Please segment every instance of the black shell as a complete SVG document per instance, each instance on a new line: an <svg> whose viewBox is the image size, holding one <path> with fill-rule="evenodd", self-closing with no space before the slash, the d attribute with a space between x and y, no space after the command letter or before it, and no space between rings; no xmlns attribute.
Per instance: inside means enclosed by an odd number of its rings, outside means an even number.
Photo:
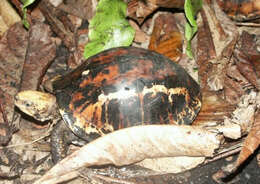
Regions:
<svg viewBox="0 0 260 184"><path fill-rule="evenodd" d="M87 140L92 136L99 136L117 129L143 124L191 124L199 111L201 106L201 100L200 87L188 74L183 68L166 57L155 52L139 48L131 47L121 47L107 50L88 59L73 71L64 76L56 78L52 85L56 93L58 103L62 117L75 134Z"/></svg>

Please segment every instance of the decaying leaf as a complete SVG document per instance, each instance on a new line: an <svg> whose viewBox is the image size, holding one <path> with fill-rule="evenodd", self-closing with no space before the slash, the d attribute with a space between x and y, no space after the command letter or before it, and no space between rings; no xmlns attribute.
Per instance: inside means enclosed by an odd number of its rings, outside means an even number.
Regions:
<svg viewBox="0 0 260 184"><path fill-rule="evenodd" d="M72 177L75 177L75 171L81 167L86 166L113 164L118 166L127 165L143 160L146 158L170 157L179 156L204 157L213 156L215 150L219 147L221 136L218 136L218 132L212 132L204 130L198 127L187 126L159 125L148 125L146 126L140 126L123 129L104 136L88 144L64 159L56 165L39 180L34 183L37 184L48 184L60 182Z"/></svg>

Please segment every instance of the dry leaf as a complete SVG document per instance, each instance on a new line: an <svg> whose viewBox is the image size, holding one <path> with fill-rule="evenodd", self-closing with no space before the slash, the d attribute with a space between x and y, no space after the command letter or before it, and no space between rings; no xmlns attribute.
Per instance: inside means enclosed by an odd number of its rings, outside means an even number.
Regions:
<svg viewBox="0 0 260 184"><path fill-rule="evenodd" d="M144 21L146 17L152 13L152 12L158 8L156 5L147 1L134 0L130 0L132 1L129 1L127 11L127 16L132 18L133 19L134 19L140 24Z"/></svg>
<svg viewBox="0 0 260 184"><path fill-rule="evenodd" d="M259 147L260 143L260 113L257 113L253 124L251 129L244 142L243 145L242 149L236 161L222 168L223 172L224 171L222 176L219 177L223 178L232 173L236 171L239 167L241 165L247 160L249 156L253 154L255 150Z"/></svg>
<svg viewBox="0 0 260 184"><path fill-rule="evenodd" d="M235 25L220 9L214 1L211 7L206 3L203 4L203 8L205 15L202 16L205 27L208 29L207 25L209 25L210 31L214 45L210 49L203 47L205 50L198 49L198 54L199 74L202 79L202 88L209 89L215 91L223 89L224 85L224 80L226 67L231 57L238 35L237 27ZM199 42L201 40L198 40L197 46L199 47L204 44ZM208 51L209 52L214 54L214 55L212 56L207 55ZM217 57L214 60L214 58L215 52ZM203 35L201 35L200 38L203 39ZM210 38L210 43L212 42Z"/></svg>
<svg viewBox="0 0 260 184"><path fill-rule="evenodd" d="M227 117L235 110L235 106L228 103L221 97L220 93L218 93L210 91L203 91L202 98L203 105L198 115L193 123L193 125L202 125L208 122L223 122L225 117Z"/></svg>
<svg viewBox="0 0 260 184"><path fill-rule="evenodd" d="M233 19L237 21L244 21L255 20L260 17L260 4L258 0L240 1L229 1L217 0L218 3L225 12Z"/></svg>
<svg viewBox="0 0 260 184"><path fill-rule="evenodd" d="M94 15L95 13L97 2L96 0L69 0L71 1L62 2L58 4L60 5L57 7L65 12L66 12L81 18L84 19L90 20Z"/></svg>
<svg viewBox="0 0 260 184"><path fill-rule="evenodd" d="M31 27L29 33L29 39L28 48L26 56L26 59L23 68L23 72L21 86L21 90L37 90L42 80L43 76L46 72L47 68L48 67L55 56L56 52L56 46L54 42L52 41L51 37L51 33L52 33L48 25L38 22L30 26Z"/></svg>
<svg viewBox="0 0 260 184"><path fill-rule="evenodd" d="M205 159L205 157L191 157L186 156L182 157L170 157L151 159L146 159L136 164L145 168L150 169L154 171L158 171L156 172L162 174L167 173L178 173L186 171L196 167L197 166L203 163Z"/></svg>
<svg viewBox="0 0 260 184"><path fill-rule="evenodd" d="M3 112L6 113L7 122L4 123L10 123L14 120L15 121L14 116L14 102L13 97L18 91L22 72L22 68L25 56L27 45L27 41L28 35L26 31L21 23L17 23L10 27L10 28L2 37L0 41L0 95ZM17 122L12 123L16 124Z"/></svg>
<svg viewBox="0 0 260 184"><path fill-rule="evenodd" d="M179 8L183 9L185 1L186 0L145 0L148 2L158 5L159 7L172 8Z"/></svg>
<svg viewBox="0 0 260 184"><path fill-rule="evenodd" d="M56 165L39 180L34 183L37 184L48 184L60 182L64 178L68 179L72 176L75 177L75 170L81 167L86 166L113 164L118 166L127 165L140 161L147 158L169 157L180 156L205 157L213 156L214 152L219 146L221 137L217 136L219 134L204 130L198 127L187 126L159 125L149 125L145 126L140 126L123 129L104 136L86 145L79 150L71 154Z"/></svg>
<svg viewBox="0 0 260 184"><path fill-rule="evenodd" d="M243 146L238 158L236 162L236 167L240 166L253 152L257 149L260 144L260 114L258 111L258 114L256 114L255 120L250 131L245 140L243 144Z"/></svg>
<svg viewBox="0 0 260 184"><path fill-rule="evenodd" d="M21 19L17 13L11 5L8 0L1 0L0 3L0 35L1 35L11 26L15 23L20 21Z"/></svg>
<svg viewBox="0 0 260 184"><path fill-rule="evenodd" d="M182 36L177 27L176 21L174 15L170 13L166 13L158 12L153 18L154 23L153 24L153 29L149 45L149 49L155 51L164 55L168 57L173 61L177 61L181 58L182 54L182 46L183 40Z"/></svg>
<svg viewBox="0 0 260 184"><path fill-rule="evenodd" d="M224 82L224 93L226 101L230 103L231 104L237 104L240 100L241 96L242 96L250 89L254 88L252 84L250 84L246 78L242 75L238 69L237 65L236 65L229 63L227 66L225 79Z"/></svg>
<svg viewBox="0 0 260 184"><path fill-rule="evenodd" d="M242 96L239 103L237 104L237 108L233 111L230 118L225 118L226 123L229 124L229 123L234 124L232 123L238 124L241 128L241 134L244 135L248 133L253 123L255 113L257 106L259 102L257 102L258 94L258 93L252 90L249 93Z"/></svg>

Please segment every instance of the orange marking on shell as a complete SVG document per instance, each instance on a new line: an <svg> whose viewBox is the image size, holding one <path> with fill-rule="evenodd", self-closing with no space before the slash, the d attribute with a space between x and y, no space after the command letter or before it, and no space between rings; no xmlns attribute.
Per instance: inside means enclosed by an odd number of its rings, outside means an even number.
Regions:
<svg viewBox="0 0 260 184"><path fill-rule="evenodd" d="M73 111L73 116L77 118L82 126L82 128L84 124L86 128L91 124L96 126L95 127L99 129L103 127L103 124L101 120L102 108L102 104L98 102L97 103L88 105L81 113L81 111L84 106L84 104L82 105L78 108Z"/></svg>
<svg viewBox="0 0 260 184"><path fill-rule="evenodd" d="M103 80L109 81L113 81L113 83L116 79L114 78L119 75L119 70L118 65L110 65L106 70L110 71L106 74L104 73L100 73L93 78L89 77L83 80L80 85L80 88L82 88L91 83L93 83L97 85L97 87L99 83L100 85Z"/></svg>

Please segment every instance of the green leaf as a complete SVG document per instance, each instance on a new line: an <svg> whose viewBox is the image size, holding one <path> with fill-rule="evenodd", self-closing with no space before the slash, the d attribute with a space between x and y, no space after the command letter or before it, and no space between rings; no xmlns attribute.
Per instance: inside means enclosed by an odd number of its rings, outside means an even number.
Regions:
<svg viewBox="0 0 260 184"><path fill-rule="evenodd" d="M195 18L195 17L200 9L201 9L202 5L202 0L185 0L184 9L186 17L188 21L185 26L185 37L187 41L186 55L187 54L190 58L194 58L193 57L191 46L191 41L193 37L196 33L198 28L197 29L197 24Z"/></svg>
<svg viewBox="0 0 260 184"><path fill-rule="evenodd" d="M29 29L29 25L30 26L28 21L27 20L27 7L36 1L34 0L22 0L23 6L22 5L23 17L23 21L22 19L24 26L28 29Z"/></svg>
<svg viewBox="0 0 260 184"><path fill-rule="evenodd" d="M127 46L131 45L132 41L133 41L135 32L126 19L126 15L127 5L123 0L100 0L97 7L95 15L90 22L89 27L89 38L90 42L85 46L84 53L84 57L87 58L100 52L107 49L115 47L123 46Z"/></svg>

